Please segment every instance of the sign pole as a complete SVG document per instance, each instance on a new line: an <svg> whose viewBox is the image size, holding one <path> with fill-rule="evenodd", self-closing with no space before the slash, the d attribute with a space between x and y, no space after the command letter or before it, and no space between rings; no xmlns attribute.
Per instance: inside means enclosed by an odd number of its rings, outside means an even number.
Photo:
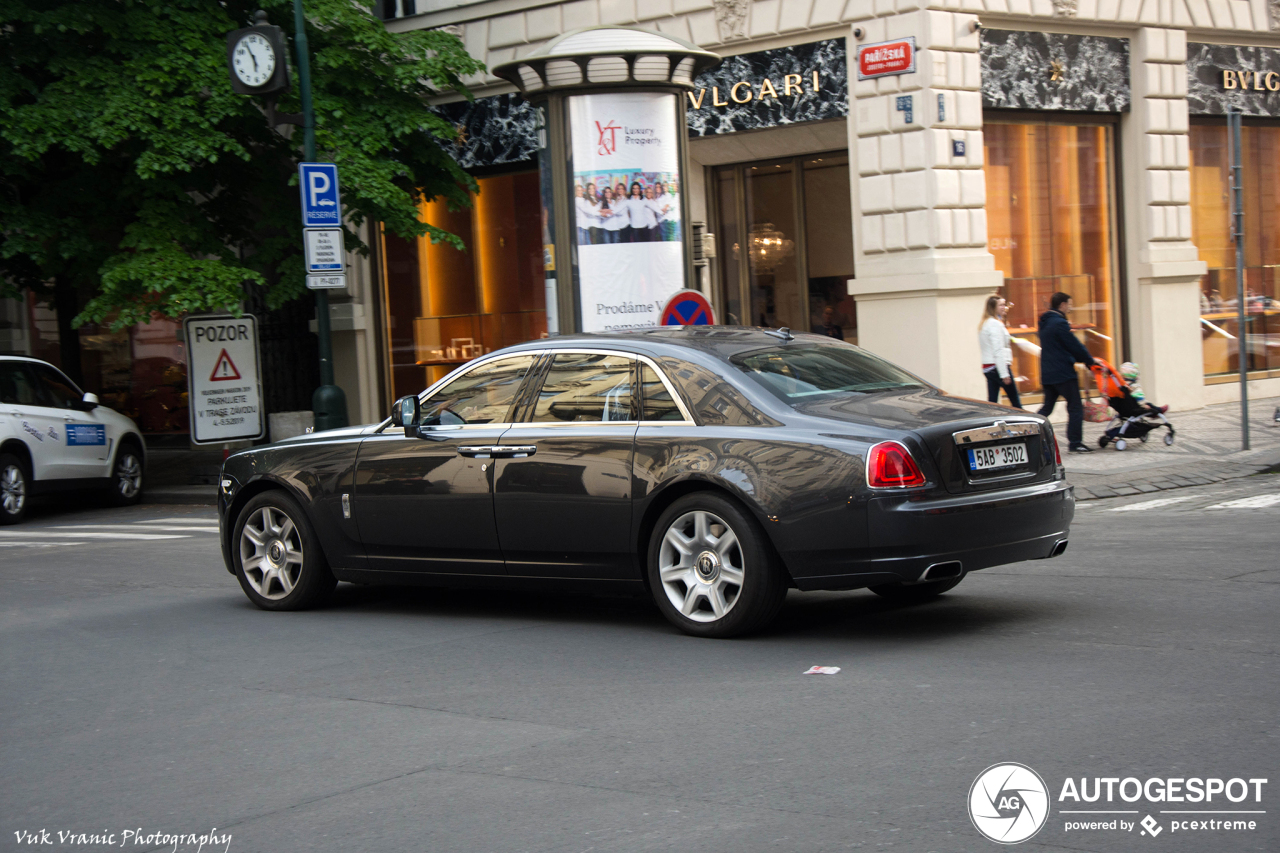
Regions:
<svg viewBox="0 0 1280 853"><path fill-rule="evenodd" d="M315 296L320 372L320 385L313 394L313 407L316 431L346 427L348 422L345 394L334 382L330 313L328 294L323 290L315 290ZM295 39L301 99L304 118L304 160L309 163L315 161L315 121L311 95L311 86L309 66L309 49L305 31L305 21L301 0L293 0L295 23Z"/></svg>
<svg viewBox="0 0 1280 853"><path fill-rule="evenodd" d="M1235 267L1237 305L1238 309L1238 333L1237 337L1241 408L1241 438L1243 450L1250 450L1248 414L1248 394L1247 379L1249 355L1247 321L1247 299L1245 287L1245 265L1244 220L1242 169L1242 112L1229 106L1227 116L1231 157L1231 181L1233 198L1232 233L1235 243L1236 262Z"/></svg>

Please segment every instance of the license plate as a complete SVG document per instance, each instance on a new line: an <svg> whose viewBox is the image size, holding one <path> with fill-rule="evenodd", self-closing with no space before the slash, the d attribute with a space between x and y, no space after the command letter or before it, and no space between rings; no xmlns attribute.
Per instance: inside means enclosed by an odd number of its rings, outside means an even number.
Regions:
<svg viewBox="0 0 1280 853"><path fill-rule="evenodd" d="M978 471L1023 465L1028 462L1025 443L1017 443L985 448L968 448L969 467L971 471Z"/></svg>

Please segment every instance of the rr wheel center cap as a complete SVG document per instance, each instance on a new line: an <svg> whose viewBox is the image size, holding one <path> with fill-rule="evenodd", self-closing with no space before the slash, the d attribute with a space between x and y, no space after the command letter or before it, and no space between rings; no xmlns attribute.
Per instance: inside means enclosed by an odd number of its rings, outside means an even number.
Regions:
<svg viewBox="0 0 1280 853"><path fill-rule="evenodd" d="M699 580L705 583L711 583L719 576L721 563L719 557L714 551L704 551L695 559L695 570Z"/></svg>

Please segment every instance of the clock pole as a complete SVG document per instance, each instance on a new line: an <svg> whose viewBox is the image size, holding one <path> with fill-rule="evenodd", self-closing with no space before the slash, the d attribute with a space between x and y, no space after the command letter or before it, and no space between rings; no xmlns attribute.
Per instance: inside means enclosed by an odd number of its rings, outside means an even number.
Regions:
<svg viewBox="0 0 1280 853"><path fill-rule="evenodd" d="M348 423L346 399L343 390L334 384L334 376L328 293L323 290L314 290L315 298L320 369L320 385L313 394L314 427L316 431L346 427ZM295 23L295 47L297 58L301 101L304 120L304 161L310 163L316 160L314 111L312 105L308 42L305 32L305 21L301 0L293 0Z"/></svg>

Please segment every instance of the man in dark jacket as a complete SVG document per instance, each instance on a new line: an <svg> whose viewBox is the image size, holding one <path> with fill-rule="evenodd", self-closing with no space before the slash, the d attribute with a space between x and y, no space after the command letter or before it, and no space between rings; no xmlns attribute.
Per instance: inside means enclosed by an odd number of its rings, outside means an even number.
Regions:
<svg viewBox="0 0 1280 853"><path fill-rule="evenodd" d="M1039 411L1040 415L1047 416L1052 412L1059 396L1065 398L1068 415L1067 437L1070 452L1089 452L1093 449L1083 443L1083 408L1075 365L1077 361L1091 367L1095 362L1085 347L1072 332L1066 316L1071 308L1071 296L1059 291L1051 297L1051 309L1039 317L1038 330L1041 350L1041 378L1045 400Z"/></svg>

